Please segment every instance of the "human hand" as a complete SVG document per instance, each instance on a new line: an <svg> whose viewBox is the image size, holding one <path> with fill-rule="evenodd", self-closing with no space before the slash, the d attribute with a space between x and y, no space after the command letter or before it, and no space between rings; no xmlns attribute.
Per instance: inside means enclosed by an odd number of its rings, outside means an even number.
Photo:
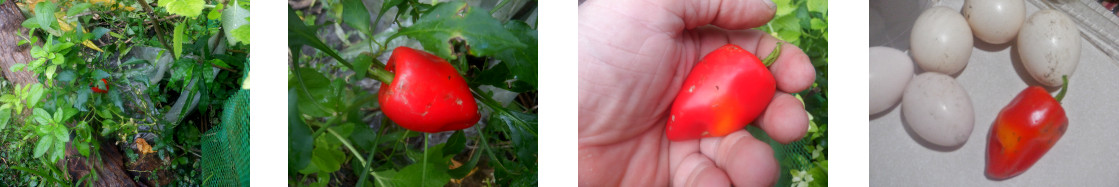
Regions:
<svg viewBox="0 0 1119 187"><path fill-rule="evenodd" d="M778 165L768 144L754 138L743 129L726 136L675 142L668 141L664 132L671 104L689 72L702 56L727 43L735 44L758 55L768 55L779 41L760 30L741 30L763 25L772 18L775 11L774 5L768 0L719 1L710 0L677 1L673 0L616 0L612 1L589 1L579 6L579 143L580 185L611 186L705 186L748 186L771 185L778 177ZM814 80L815 72L806 55L796 46L783 44L780 56L770 69L777 82L777 93L755 123L777 142L788 143L803 137L807 129L808 119L801 103L789 93L805 90Z"/></svg>

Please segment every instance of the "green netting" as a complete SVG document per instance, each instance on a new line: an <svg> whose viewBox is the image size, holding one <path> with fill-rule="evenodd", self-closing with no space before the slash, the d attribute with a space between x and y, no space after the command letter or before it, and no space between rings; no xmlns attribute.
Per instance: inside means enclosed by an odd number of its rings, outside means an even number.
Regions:
<svg viewBox="0 0 1119 187"><path fill-rule="evenodd" d="M249 131L249 90L240 90L226 101L220 125L208 131L202 138L202 152L201 165L203 181L203 186L249 186L249 162L250 154Z"/></svg>
<svg viewBox="0 0 1119 187"><path fill-rule="evenodd" d="M800 140L787 144L782 144L776 141L771 138L759 128L752 126L748 126L747 130L755 137L764 142L768 143L773 148L775 157L779 163L781 168L780 177L775 185L776 186L791 186L790 182L792 177L789 172L794 169L803 171L811 168L811 153L807 152L804 146L806 141Z"/></svg>

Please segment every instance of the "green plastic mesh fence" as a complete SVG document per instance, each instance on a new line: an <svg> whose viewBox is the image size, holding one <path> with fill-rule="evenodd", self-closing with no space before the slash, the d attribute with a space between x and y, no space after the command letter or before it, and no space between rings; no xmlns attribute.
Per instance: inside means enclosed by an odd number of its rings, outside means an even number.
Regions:
<svg viewBox="0 0 1119 187"><path fill-rule="evenodd" d="M791 186L790 182L792 178L789 172L794 169L805 171L810 168L812 163L810 159L811 153L807 152L805 148L805 140L800 140L787 144L781 144L771 138L762 130L754 126L748 126L747 130L756 138L767 143L773 148L775 157L779 163L781 169L780 176L775 185L780 187Z"/></svg>
<svg viewBox="0 0 1119 187"><path fill-rule="evenodd" d="M250 154L249 131L249 90L240 90L227 100L224 106L222 118L222 124L208 131L202 138L202 152L201 165L203 181L203 186L249 186L249 162Z"/></svg>

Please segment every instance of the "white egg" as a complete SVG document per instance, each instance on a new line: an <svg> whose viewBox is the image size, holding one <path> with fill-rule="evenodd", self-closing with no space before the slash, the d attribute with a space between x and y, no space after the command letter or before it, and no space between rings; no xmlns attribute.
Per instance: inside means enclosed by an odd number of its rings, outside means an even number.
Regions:
<svg viewBox="0 0 1119 187"><path fill-rule="evenodd" d="M927 72L914 77L907 87L903 96L902 111L907 124L920 138L937 145L948 147L961 145L968 140L974 125L974 114L971 101L967 93L952 77L937 72Z"/></svg>
<svg viewBox="0 0 1119 187"><path fill-rule="evenodd" d="M870 84L869 96L870 103L869 110L870 114L874 114L886 111L896 103L899 102L908 82L913 76L914 72L913 63L908 55L899 50L887 47L878 46L870 48Z"/></svg>
<svg viewBox="0 0 1119 187"><path fill-rule="evenodd" d="M973 46L973 38L971 30L966 21L958 12L943 6L938 6L926 10L919 16L914 24L910 37L910 52L916 62L923 70L928 71L938 72L946 74L954 74L960 72L966 65L971 54Z"/></svg>
<svg viewBox="0 0 1119 187"><path fill-rule="evenodd" d="M1015 38L1025 19L1025 5L1023 0L966 0L962 11L970 26L974 35L978 38L988 43L997 44L1005 43Z"/></svg>
<svg viewBox="0 0 1119 187"><path fill-rule="evenodd" d="M1062 77L1066 75L1071 77L1078 64L1080 54L1081 40L1078 28L1066 14L1053 10L1042 10L1032 14L1019 32L1017 47L1023 65L1033 78L1042 84L1048 86L1059 86L1063 84Z"/></svg>

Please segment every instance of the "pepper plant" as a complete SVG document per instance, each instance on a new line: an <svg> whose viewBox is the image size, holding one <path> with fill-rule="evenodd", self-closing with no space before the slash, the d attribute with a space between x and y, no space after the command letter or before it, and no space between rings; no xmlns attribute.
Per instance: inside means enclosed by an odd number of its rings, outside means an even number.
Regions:
<svg viewBox="0 0 1119 187"><path fill-rule="evenodd" d="M360 0L327 0L289 4L288 25L290 54L288 91L289 107L288 182L295 186L323 186L327 185L364 186L442 186L447 184L513 186L536 185L537 181L537 33L535 27L536 1L504 1L474 4L459 1L435 2L412 0L384 1L380 4L368 4Z"/></svg>

